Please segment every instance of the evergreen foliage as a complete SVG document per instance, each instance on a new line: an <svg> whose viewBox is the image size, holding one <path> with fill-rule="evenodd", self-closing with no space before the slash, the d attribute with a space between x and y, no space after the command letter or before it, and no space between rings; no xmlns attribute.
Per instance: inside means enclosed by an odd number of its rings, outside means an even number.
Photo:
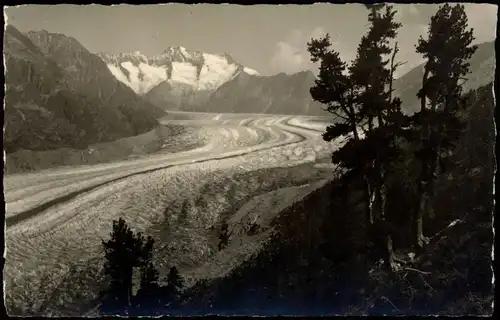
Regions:
<svg viewBox="0 0 500 320"><path fill-rule="evenodd" d="M443 4L431 19L428 31L427 39L420 37L416 46L416 51L426 59L421 88L417 95L421 101L421 110L413 116L413 128L420 133L420 147L415 151L415 155L420 162L421 166L418 189L419 203L416 213L416 244L420 248L430 240L423 235L423 218L433 216L432 203L432 196L434 192L437 178L447 168L447 156L456 146L456 142L463 130L464 126L459 117L460 112L467 106L463 93L462 85L466 80L465 76L469 73L469 60L477 49L477 46L471 44L474 39L473 34L473 29L468 29L468 21L464 6L459 4L452 6L448 4Z"/></svg>
<svg viewBox="0 0 500 320"><path fill-rule="evenodd" d="M149 236L146 238L140 233L134 233L126 223L122 217L117 220L113 221L113 228L109 240L102 242L106 259L104 270L104 274L108 276L109 282L108 288L102 293L104 297L101 306L101 311L105 314L113 314L117 315L135 313L139 310L143 311L149 308L156 308L161 300L161 295L159 281L159 273L153 263L153 255L154 239ZM135 297L132 292L134 268L140 271L140 286ZM175 268L174 272L175 286L176 290L180 290L183 284L182 279Z"/></svg>

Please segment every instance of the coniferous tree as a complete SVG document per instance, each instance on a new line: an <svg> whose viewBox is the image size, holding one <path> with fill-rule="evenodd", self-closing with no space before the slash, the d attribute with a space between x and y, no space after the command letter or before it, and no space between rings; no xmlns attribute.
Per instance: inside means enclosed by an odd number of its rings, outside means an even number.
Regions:
<svg viewBox="0 0 500 320"><path fill-rule="evenodd" d="M159 307L160 297L158 279L159 281L159 274L157 270L151 262L146 262L141 268L141 272L140 287L135 298L135 305L136 309L140 315L145 315L145 313L149 314L155 311Z"/></svg>
<svg viewBox="0 0 500 320"><path fill-rule="evenodd" d="M141 272L140 289L149 292L151 292L158 287L159 273L158 271L151 262L149 262L141 268Z"/></svg>
<svg viewBox="0 0 500 320"><path fill-rule="evenodd" d="M105 258L104 273L109 277L110 281L109 286L105 293L106 297L105 302L102 308L113 313L120 312L126 310L131 306L132 298L133 272L134 268L147 265L151 261L152 255L153 240L150 236L145 243L144 238L140 233L136 234L131 230L123 219L113 221L113 227L109 241L101 241L104 248Z"/></svg>
<svg viewBox="0 0 500 320"><path fill-rule="evenodd" d="M310 89L310 93L313 99L326 105L326 110L334 116L335 124L328 126L323 136L325 141L331 141L341 136L348 136L352 139L359 140L357 118L358 120L357 111L355 108L355 93L350 84L350 79L348 74L346 74L346 63L342 61L338 52L330 48L331 44L329 33L321 39L312 39L308 44L308 50L311 55L311 62L320 62L319 73L314 86Z"/></svg>
<svg viewBox="0 0 500 320"><path fill-rule="evenodd" d="M344 168L350 173L356 173L364 176L367 188L365 199L367 206L368 221L372 224L385 220L386 193L385 182L389 163L398 156L398 148L394 141L395 136L403 132L400 128L404 125L400 99L392 97L392 84L394 71L399 65L394 61L397 47L393 51L390 46L390 40L395 38L400 24L394 21L395 12L391 6L382 5L370 7L369 21L371 26L368 32L361 40L356 58L348 69L337 52L329 48L331 44L328 35L322 39L310 41L308 48L313 62L321 61L318 78L311 92L313 99L327 105L327 110L337 117L337 123L328 127L323 136L325 140L330 141L341 136L347 136L347 143L332 154L332 161ZM393 267L392 241L387 234L388 263ZM362 137L358 132L358 127L366 127ZM384 59L392 52L392 59ZM385 12L381 11L385 7Z"/></svg>
<svg viewBox="0 0 500 320"><path fill-rule="evenodd" d="M184 281L180 274L178 270L174 265L170 270L166 280L167 280L166 290L167 292L167 297L168 297L170 301L177 299L183 289L184 285Z"/></svg>
<svg viewBox="0 0 500 320"><path fill-rule="evenodd" d="M333 115L333 124L328 126L323 134L323 139L329 142L341 138L345 139L346 144L340 148L339 152L359 143L361 139L359 132L359 123L362 117L359 114L358 99L357 92L351 81L351 75L346 64L340 57L339 52L332 48L329 33L322 38L318 39L312 39L307 44L308 50L311 56L311 61L315 63L319 62L319 72L314 86L310 88L310 92L311 96L314 100L326 105L326 110ZM339 165L341 171L345 174L356 173L356 165L346 163L346 158L334 153L332 156L332 162ZM370 184L365 177L366 199L366 203L369 204L371 195ZM347 155L352 155L353 152L347 152ZM355 154L352 158L356 158Z"/></svg>
<svg viewBox="0 0 500 320"><path fill-rule="evenodd" d="M158 292L159 286L158 282L159 276L159 272L152 263L154 239L149 236L146 242L142 244L142 249L140 253L140 261L139 265L140 269L140 288L137 293L135 301L135 305L143 310L154 307L156 302L158 302Z"/></svg>
<svg viewBox="0 0 500 320"><path fill-rule="evenodd" d="M420 248L430 240L423 235L423 218L432 215L432 197L440 168L443 169L445 164L445 154L451 150L460 133L462 126L457 114L465 105L462 95L462 85L469 70L469 60L478 47L470 44L474 40L473 29L468 29L468 20L463 5L458 4L453 7L447 3L439 8L437 12L431 19L427 39L420 37L416 49L426 60L422 82L422 87L417 95L421 103L421 109L413 118L415 127L420 133L420 147L416 155L421 164L421 170L418 189L419 201L416 213L416 244Z"/></svg>
<svg viewBox="0 0 500 320"><path fill-rule="evenodd" d="M376 216L383 217L384 195L383 189L384 185L384 162L390 159L382 159L384 153L390 152L385 147L391 147L387 135L394 127L395 116L400 110L400 100L392 98L392 84L394 71L398 66L394 61L397 48L396 46L391 60L383 58L391 53L390 40L395 38L397 34L397 29L402 25L394 21L395 12L391 6L382 5L371 6L368 19L371 24L369 31L361 40L356 58L350 68L351 83L358 95L360 123L363 127L367 127L365 131L365 135L373 135L367 138L370 142L366 151L373 151L365 154L365 158L360 158L364 163L365 178L370 186L370 200L368 204L369 220L372 224L376 218L373 211L377 211ZM376 201L378 208L372 207ZM386 12L381 12L384 7ZM391 66L387 66L392 61Z"/></svg>
<svg viewBox="0 0 500 320"><path fill-rule="evenodd" d="M139 265L141 268L146 267L151 264L152 258L153 260L153 255L154 239L150 236L148 236L146 240L144 239L140 233L138 233L137 236L138 240L141 244L139 254Z"/></svg>

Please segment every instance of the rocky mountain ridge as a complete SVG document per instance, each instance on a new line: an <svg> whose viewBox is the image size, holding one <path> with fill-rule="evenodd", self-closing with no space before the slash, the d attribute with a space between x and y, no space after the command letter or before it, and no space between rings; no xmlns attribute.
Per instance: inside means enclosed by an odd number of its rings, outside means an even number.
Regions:
<svg viewBox="0 0 500 320"><path fill-rule="evenodd" d="M89 144L110 141L124 137L135 135L151 130L158 125L157 118L166 114L163 110L144 100L123 84L115 79L101 59L87 50L75 39L64 35L43 31L23 33L8 24L4 34L5 80L6 86L4 116L5 129L4 144L7 154L20 149L37 150L50 150L64 147L75 148L86 148Z"/></svg>

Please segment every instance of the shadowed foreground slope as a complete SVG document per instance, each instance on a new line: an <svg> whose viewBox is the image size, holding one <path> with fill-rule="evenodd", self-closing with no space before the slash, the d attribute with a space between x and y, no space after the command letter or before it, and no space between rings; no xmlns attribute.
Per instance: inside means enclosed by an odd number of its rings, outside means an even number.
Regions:
<svg viewBox="0 0 500 320"><path fill-rule="evenodd" d="M273 223L274 232L264 249L253 258L237 268L227 277L200 283L185 293L185 298L179 305L182 314L259 314L263 315L332 314L479 314L483 315L492 313L492 271L491 267L493 191L493 103L490 85L471 93L470 108L467 116L468 128L462 136L454 153L460 163L439 181L438 195L433 205L437 214L427 226L426 234L436 235L422 254L416 257L410 268L393 274L382 269L377 262L379 246L373 233L366 226L362 203L358 200L362 190L359 177L353 177L331 183L282 212ZM391 209L388 213L392 218L404 214L411 208L412 198L393 190L390 195L401 200L401 207ZM398 256L414 251L408 247L407 231L399 225L394 237Z"/></svg>

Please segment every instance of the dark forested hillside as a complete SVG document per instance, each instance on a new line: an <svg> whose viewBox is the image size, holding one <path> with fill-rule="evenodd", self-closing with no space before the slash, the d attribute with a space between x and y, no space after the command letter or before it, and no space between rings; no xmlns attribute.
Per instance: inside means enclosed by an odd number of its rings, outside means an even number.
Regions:
<svg viewBox="0 0 500 320"><path fill-rule="evenodd" d="M493 243L493 233L491 221L493 210L493 146L494 136L492 86L488 85L470 93L466 113L467 129L461 137L453 154L459 164L439 181L435 206L436 214L426 229L427 234L437 235L423 253L417 257L407 270L392 274L381 267L377 262L383 241L377 243L370 231L360 196L363 192L362 177L348 177L332 182L282 213L273 226L275 235L258 255L235 270L228 277L200 284L186 292L185 300L180 305L181 313L200 313L209 310L214 313L245 314L251 310L252 314L319 314L449 314L459 315L491 312L492 292L491 250ZM395 187L392 194L400 202L387 213L393 218L395 241L398 245L398 256L403 257L414 252L404 219L399 219L416 199ZM458 218L461 222L449 227Z"/></svg>
<svg viewBox="0 0 500 320"><path fill-rule="evenodd" d="M425 234L430 235L430 241L421 252L414 246L412 212L418 199L414 166L408 162L412 158L409 153L394 165L397 174L388 191L390 205L386 213L389 223L386 227L370 224L363 199L365 192L364 176L357 171L334 179L277 214L263 230L248 231L245 240L236 235L243 226L231 225L232 242L242 241L240 248L257 245L250 242L254 237L261 247L246 259L238 261L239 257L231 258L220 248L213 264L223 268L227 264L234 264L235 268L223 277L203 279L173 297L168 285L158 287L158 280L152 280L153 289L145 289L133 297L141 303L126 307L122 304L103 303L101 310L110 314L149 315L167 314L184 316L205 314L238 315L407 315L437 314L442 315L491 314L493 297L491 251L493 244L492 214L494 209L493 196L493 174L495 169L493 146L495 133L493 119L494 102L491 84L469 92L466 96L467 105L461 116L466 125L451 154L454 165L438 180L436 188L437 194L433 201L434 214L425 225ZM395 255L406 262L397 271L384 267L385 232L390 232L396 248ZM405 150L413 150L418 145L404 145Z"/></svg>

